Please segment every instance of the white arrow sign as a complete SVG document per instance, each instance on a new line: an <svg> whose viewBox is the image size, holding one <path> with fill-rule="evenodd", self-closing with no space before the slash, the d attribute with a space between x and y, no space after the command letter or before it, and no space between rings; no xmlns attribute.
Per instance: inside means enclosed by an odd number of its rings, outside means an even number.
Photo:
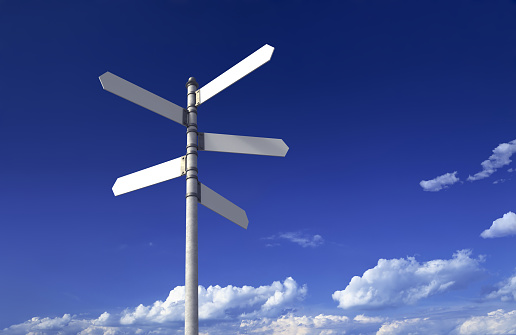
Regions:
<svg viewBox="0 0 516 335"><path fill-rule="evenodd" d="M249 222L245 211L228 200L212 190L203 184L199 182L198 192L199 202L206 207L244 228L246 230Z"/></svg>
<svg viewBox="0 0 516 335"><path fill-rule="evenodd" d="M165 181L179 177L185 174L185 156L182 156L173 160L162 163L133 173L122 177L118 178L112 188L113 192L115 196L133 191Z"/></svg>
<svg viewBox="0 0 516 335"><path fill-rule="evenodd" d="M199 150L247 154L262 155L275 156L284 157L289 149L289 147L280 139L232 135L208 133L199 133L198 141L199 143Z"/></svg>
<svg viewBox="0 0 516 335"><path fill-rule="evenodd" d="M186 110L179 106L150 92L115 75L109 72L102 74L99 78L104 89L112 93L154 112L174 121L178 123L186 126Z"/></svg>
<svg viewBox="0 0 516 335"><path fill-rule="evenodd" d="M256 69L270 60L275 47L273 47L267 44L262 47L228 70L207 84L200 89L196 91L196 106L200 105L215 95Z"/></svg>

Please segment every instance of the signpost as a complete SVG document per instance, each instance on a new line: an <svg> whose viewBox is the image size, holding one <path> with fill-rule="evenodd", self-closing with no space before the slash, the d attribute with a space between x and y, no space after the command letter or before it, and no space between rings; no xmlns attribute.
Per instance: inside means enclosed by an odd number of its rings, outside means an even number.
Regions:
<svg viewBox="0 0 516 335"><path fill-rule="evenodd" d="M222 74L200 89L192 76L187 83L187 110L127 81L109 72L104 73L99 78L104 89L187 127L187 148L186 155L119 178L115 182L112 189L116 196L185 175L186 179L186 246L185 269L185 335L198 335L198 223L197 208L199 203L246 229L248 225L248 219L245 211L198 181L198 171L197 162L198 150L274 156L284 157L290 148L280 139L206 133L197 132L197 107L212 97L270 60L274 49L267 44Z"/></svg>

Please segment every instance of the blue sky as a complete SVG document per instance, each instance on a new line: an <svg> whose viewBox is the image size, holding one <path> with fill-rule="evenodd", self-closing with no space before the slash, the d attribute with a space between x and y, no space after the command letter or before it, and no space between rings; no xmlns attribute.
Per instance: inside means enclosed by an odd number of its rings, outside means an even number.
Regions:
<svg viewBox="0 0 516 335"><path fill-rule="evenodd" d="M246 211L250 221L247 231L202 206L199 210L200 331L204 334L471 334L516 333L515 187L516 119L516 1L412 1L408 0L284 1L86 1L0 1L0 334L181 334L183 324L185 185L181 178L116 197L110 189L118 177L185 155L184 127L103 90L98 77L107 70L183 107L186 103L185 82L194 75L201 87L265 44L276 47L271 61L199 107L199 131L228 134L281 138L291 147L285 158L205 152L199 154L199 180Z"/></svg>

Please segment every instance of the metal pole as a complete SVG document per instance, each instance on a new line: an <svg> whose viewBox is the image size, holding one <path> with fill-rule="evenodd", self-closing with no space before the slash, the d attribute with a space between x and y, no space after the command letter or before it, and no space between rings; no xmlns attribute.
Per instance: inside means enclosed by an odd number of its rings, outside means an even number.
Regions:
<svg viewBox="0 0 516 335"><path fill-rule="evenodd" d="M198 133L197 132L197 108L195 107L196 99L195 91L197 90L198 84L194 77L190 77L186 84L187 92L187 142L186 165L186 247L185 270L185 335L198 335L198 210L198 195L197 144Z"/></svg>

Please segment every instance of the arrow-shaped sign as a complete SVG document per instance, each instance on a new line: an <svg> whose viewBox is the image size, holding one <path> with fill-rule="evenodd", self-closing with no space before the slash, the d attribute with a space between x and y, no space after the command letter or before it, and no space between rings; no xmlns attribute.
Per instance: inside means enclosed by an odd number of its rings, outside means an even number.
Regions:
<svg viewBox="0 0 516 335"><path fill-rule="evenodd" d="M215 95L234 83L270 60L275 47L273 47L267 44L262 47L228 70L204 86L200 89L196 91L196 106L200 105Z"/></svg>
<svg viewBox="0 0 516 335"><path fill-rule="evenodd" d="M245 136L244 136L208 133L199 133L198 138L199 150L221 152L237 153L246 154L263 155L284 157L289 149L289 147L280 139Z"/></svg>
<svg viewBox="0 0 516 335"><path fill-rule="evenodd" d="M203 184L199 182L198 185L198 192L199 202L206 207L244 228L246 230L249 222L245 211L228 200L212 190Z"/></svg>
<svg viewBox="0 0 516 335"><path fill-rule="evenodd" d="M186 110L179 106L150 92L115 75L109 72L102 74L99 78L104 89L112 93L154 112L174 121L178 123L186 126Z"/></svg>
<svg viewBox="0 0 516 335"><path fill-rule="evenodd" d="M173 160L162 163L133 173L122 177L118 178L112 188L113 192L115 196L133 191L149 186L175 178L179 177L185 174L185 156L183 156Z"/></svg>

